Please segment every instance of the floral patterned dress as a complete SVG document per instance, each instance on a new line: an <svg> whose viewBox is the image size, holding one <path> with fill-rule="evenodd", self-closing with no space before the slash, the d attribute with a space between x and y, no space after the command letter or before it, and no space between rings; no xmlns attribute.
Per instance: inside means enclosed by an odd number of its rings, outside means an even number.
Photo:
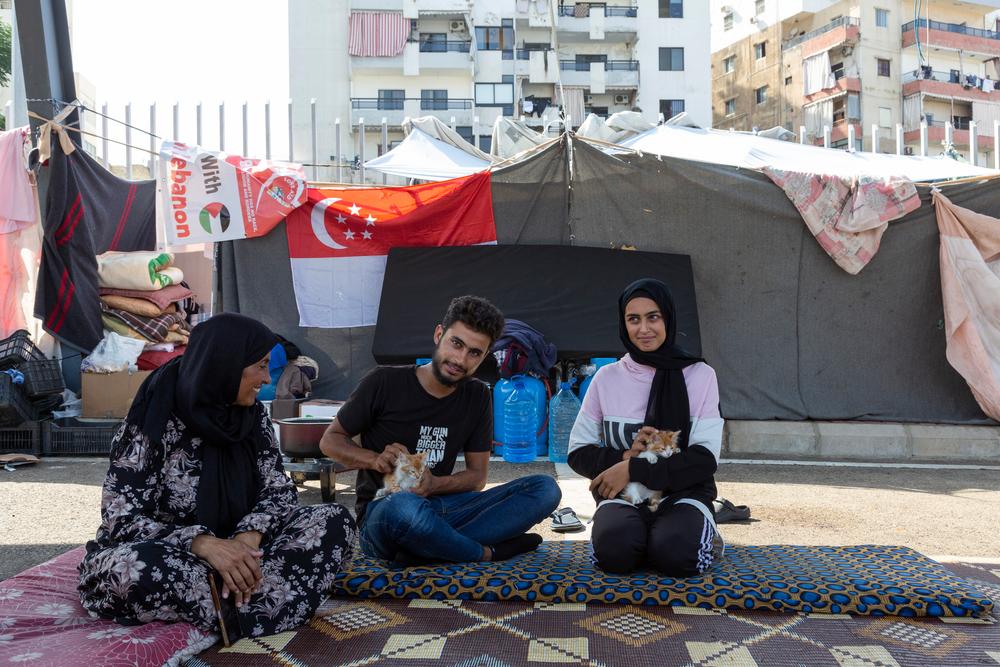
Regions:
<svg viewBox="0 0 1000 667"><path fill-rule="evenodd" d="M196 499L201 470L199 450L202 440L189 434L181 421L173 416L167 423L161 443L151 443L136 424L124 421L112 444L111 465L103 488L101 525L94 540L87 543L87 553L79 567L81 604L94 614L128 624L182 620L208 631L218 630L209 584L210 565L190 552L192 541L198 535L211 533L207 527L196 524ZM257 458L261 484L256 503L234 532L258 531L263 535L261 567L263 580L251 599L238 610L240 625L245 635L258 636L287 631L308 621L328 591L336 572L349 556L355 536L355 523L349 512L337 503L300 507L293 483L285 475L269 418L265 415L260 423L270 445Z"/></svg>

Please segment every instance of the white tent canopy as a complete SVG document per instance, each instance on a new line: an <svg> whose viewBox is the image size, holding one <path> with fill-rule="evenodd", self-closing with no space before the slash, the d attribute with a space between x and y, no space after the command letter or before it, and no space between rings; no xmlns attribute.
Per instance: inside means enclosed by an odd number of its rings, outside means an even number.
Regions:
<svg viewBox="0 0 1000 667"><path fill-rule="evenodd" d="M491 148L491 155L496 159L507 159L524 151L545 143L550 140L544 135L529 128L525 122L506 117L500 116L495 121L492 133Z"/></svg>
<svg viewBox="0 0 1000 667"><path fill-rule="evenodd" d="M773 168L788 171L850 177L862 175L884 177L902 177L916 182L968 177L996 175L994 170L974 166L946 157L918 157L835 150L789 142L736 132L665 125L661 125L624 141L618 145L648 153L696 161L720 164L752 169Z"/></svg>
<svg viewBox="0 0 1000 667"><path fill-rule="evenodd" d="M475 146L438 118L434 116L425 116L416 118L406 118L403 122L402 127L404 134L408 135L414 129L421 130L433 139L441 141L451 145L472 156L482 160L491 160L490 155Z"/></svg>
<svg viewBox="0 0 1000 667"><path fill-rule="evenodd" d="M394 148L381 156L365 162L366 168L390 175L429 181L444 180L468 175L482 171L492 164L489 159L481 159L449 143L436 139L419 129L413 128L411 132Z"/></svg>

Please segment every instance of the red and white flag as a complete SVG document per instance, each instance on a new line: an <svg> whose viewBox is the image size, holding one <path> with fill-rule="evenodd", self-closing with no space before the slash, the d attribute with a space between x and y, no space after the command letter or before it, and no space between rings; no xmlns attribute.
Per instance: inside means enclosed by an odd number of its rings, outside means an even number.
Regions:
<svg viewBox="0 0 1000 667"><path fill-rule="evenodd" d="M309 189L307 202L288 216L286 226L294 289L301 326L334 328L375 325L377 317L387 253L393 247L461 246L496 243L489 172L417 186L362 189Z"/></svg>

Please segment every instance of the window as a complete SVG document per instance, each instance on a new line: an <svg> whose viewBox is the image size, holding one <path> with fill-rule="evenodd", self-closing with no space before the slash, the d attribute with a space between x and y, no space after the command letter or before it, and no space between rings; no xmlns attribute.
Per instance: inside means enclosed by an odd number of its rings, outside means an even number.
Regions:
<svg viewBox="0 0 1000 667"><path fill-rule="evenodd" d="M479 140L479 149L486 153L490 153L492 145L492 135L480 135Z"/></svg>
<svg viewBox="0 0 1000 667"><path fill-rule="evenodd" d="M421 92L421 110L446 110L449 108L448 103L448 89L423 89Z"/></svg>
<svg viewBox="0 0 1000 667"><path fill-rule="evenodd" d="M891 76L890 71L890 60L888 59L877 58L877 72L878 76L882 76L887 77Z"/></svg>
<svg viewBox="0 0 1000 667"><path fill-rule="evenodd" d="M793 77L789 76L785 78L784 83L787 86L791 85L793 81Z"/></svg>
<svg viewBox="0 0 1000 667"><path fill-rule="evenodd" d="M683 0L658 0L659 9L658 18L683 18Z"/></svg>
<svg viewBox="0 0 1000 667"><path fill-rule="evenodd" d="M382 110L402 110L404 106L405 90L399 89L379 89L378 94L378 102L377 109Z"/></svg>
<svg viewBox="0 0 1000 667"><path fill-rule="evenodd" d="M421 33L419 37L419 50L422 52L445 52L447 49L447 33Z"/></svg>
<svg viewBox="0 0 1000 667"><path fill-rule="evenodd" d="M755 43L754 48L755 58L758 60L762 59L766 57L766 42Z"/></svg>
<svg viewBox="0 0 1000 667"><path fill-rule="evenodd" d="M671 100L659 100L659 111L663 116L664 120L668 120L673 117L685 111L685 104L684 100L676 99Z"/></svg>
<svg viewBox="0 0 1000 667"><path fill-rule="evenodd" d="M606 63L608 58L606 54L575 54L575 62L579 65L585 65L590 63L599 62ZM589 71L589 66L585 68L578 67L577 71Z"/></svg>
<svg viewBox="0 0 1000 667"><path fill-rule="evenodd" d="M730 99L725 101L725 116L731 116L735 115L736 111L736 101L734 97Z"/></svg>
<svg viewBox="0 0 1000 667"><path fill-rule="evenodd" d="M723 21L723 26L725 31L728 31L732 29L734 24L734 16L733 12L728 12L724 14Z"/></svg>
<svg viewBox="0 0 1000 667"><path fill-rule="evenodd" d="M885 9L877 8L875 10L875 21L876 27L884 28L888 28L889 15L889 11Z"/></svg>
<svg viewBox="0 0 1000 667"><path fill-rule="evenodd" d="M735 62L736 56L732 54L723 60L723 65L724 73L729 73L734 71L735 67Z"/></svg>
<svg viewBox="0 0 1000 667"><path fill-rule="evenodd" d="M460 135L463 138L469 143L475 145L475 139L473 134L473 130L472 126L456 126L455 129L456 133Z"/></svg>
<svg viewBox="0 0 1000 667"><path fill-rule="evenodd" d="M831 72L834 76L835 80L838 80L844 77L845 72L843 62L839 62L831 65Z"/></svg>
<svg viewBox="0 0 1000 667"><path fill-rule="evenodd" d="M755 5L755 15L759 15L763 14L765 10L766 0L756 0Z"/></svg>
<svg viewBox="0 0 1000 667"><path fill-rule="evenodd" d="M680 47L661 47L659 50L659 71L684 71L684 49Z"/></svg>
<svg viewBox="0 0 1000 667"><path fill-rule="evenodd" d="M513 104L513 84L507 83L475 83L475 100L477 105L484 106L500 106Z"/></svg>
<svg viewBox="0 0 1000 667"><path fill-rule="evenodd" d="M503 19L501 27L475 27L477 50L497 50L512 51L514 47L513 24L513 19Z"/></svg>
<svg viewBox="0 0 1000 667"><path fill-rule="evenodd" d="M892 128L892 117L891 108L881 107L879 109L879 126L883 128Z"/></svg>
<svg viewBox="0 0 1000 667"><path fill-rule="evenodd" d="M764 104L767 100L767 95L768 87L767 85L755 89L755 98L756 104Z"/></svg>

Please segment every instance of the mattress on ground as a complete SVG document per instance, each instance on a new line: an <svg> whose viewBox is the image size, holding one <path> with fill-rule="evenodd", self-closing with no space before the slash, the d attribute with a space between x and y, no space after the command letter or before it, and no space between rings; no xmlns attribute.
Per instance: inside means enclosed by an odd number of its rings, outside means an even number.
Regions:
<svg viewBox="0 0 1000 667"><path fill-rule="evenodd" d="M177 664L214 644L218 637L199 630L190 624L157 622L135 626L123 626L111 621L91 617L81 605L76 588L78 578L77 567L85 551L79 547L0 583L0 664L59 665L86 665L117 666Z"/></svg>
<svg viewBox="0 0 1000 667"><path fill-rule="evenodd" d="M723 608L910 616L982 616L992 611L993 601L965 580L947 571L943 566L906 547L882 546L728 546L725 558L704 575L685 579L668 577L650 571L618 576L603 572L594 565L589 541L544 542L535 552L501 563L448 564L392 570L382 561L356 557L334 581L334 594L368 598L372 597L532 601L545 602L597 602Z"/></svg>

